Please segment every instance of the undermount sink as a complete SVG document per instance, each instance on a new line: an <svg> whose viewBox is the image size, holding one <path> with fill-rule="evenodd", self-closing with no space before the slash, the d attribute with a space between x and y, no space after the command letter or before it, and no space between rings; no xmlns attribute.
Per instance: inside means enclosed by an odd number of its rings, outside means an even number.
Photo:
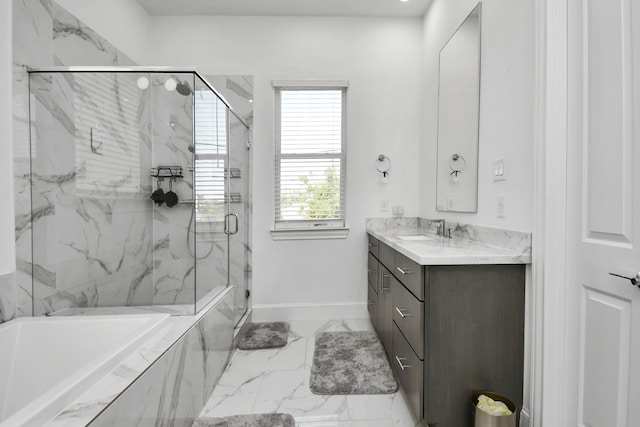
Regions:
<svg viewBox="0 0 640 427"><path fill-rule="evenodd" d="M396 235L397 238L401 240L412 241L427 241L434 240L434 238L428 236L423 234L413 234L409 235Z"/></svg>

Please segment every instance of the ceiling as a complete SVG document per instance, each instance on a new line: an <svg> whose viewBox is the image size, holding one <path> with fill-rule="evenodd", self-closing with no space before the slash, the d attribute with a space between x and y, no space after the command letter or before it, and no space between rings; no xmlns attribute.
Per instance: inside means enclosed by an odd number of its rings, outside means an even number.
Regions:
<svg viewBox="0 0 640 427"><path fill-rule="evenodd" d="M398 0L137 0L149 14L154 16L163 15L175 16L194 15L256 16L335 16L358 17L422 17L431 0L409 0L405 2Z"/></svg>

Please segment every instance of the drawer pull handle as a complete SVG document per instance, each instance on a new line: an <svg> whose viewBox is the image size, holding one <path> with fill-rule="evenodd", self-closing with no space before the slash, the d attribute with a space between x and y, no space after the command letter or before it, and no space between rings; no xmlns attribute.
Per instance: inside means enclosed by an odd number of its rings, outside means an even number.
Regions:
<svg viewBox="0 0 640 427"><path fill-rule="evenodd" d="M373 244L369 242L368 245L370 248L375 246L373 245L375 244Z"/></svg>
<svg viewBox="0 0 640 427"><path fill-rule="evenodd" d="M400 267L396 267L396 268L401 274L405 275L413 273L411 271L411 270L404 268Z"/></svg>
<svg viewBox="0 0 640 427"><path fill-rule="evenodd" d="M398 307L396 307L395 310L399 313L402 318L410 317L412 316L410 312L409 313L407 309L402 309Z"/></svg>
<svg viewBox="0 0 640 427"><path fill-rule="evenodd" d="M371 274L375 272L375 270L371 269L369 269L367 270L369 274Z"/></svg>
<svg viewBox="0 0 640 427"><path fill-rule="evenodd" d="M385 272L383 272L382 275L381 288L383 292L383 293L390 292L390 286L389 281L390 275Z"/></svg>
<svg viewBox="0 0 640 427"><path fill-rule="evenodd" d="M368 305L371 306L375 305L375 302L371 300L368 300Z"/></svg>
<svg viewBox="0 0 640 427"><path fill-rule="evenodd" d="M410 365L405 365L404 366L403 361L408 359L404 358L401 358L397 356L395 356L395 358L401 369L404 370L411 367Z"/></svg>

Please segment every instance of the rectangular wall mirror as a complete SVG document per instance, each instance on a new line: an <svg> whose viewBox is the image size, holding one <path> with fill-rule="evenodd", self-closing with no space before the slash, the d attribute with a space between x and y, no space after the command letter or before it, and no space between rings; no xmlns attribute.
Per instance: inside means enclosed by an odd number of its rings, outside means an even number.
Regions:
<svg viewBox="0 0 640 427"><path fill-rule="evenodd" d="M479 3L467 17L440 51L439 60L438 134L437 138L437 188L436 207L437 211L477 212L477 191L480 78L481 22L481 4Z"/></svg>

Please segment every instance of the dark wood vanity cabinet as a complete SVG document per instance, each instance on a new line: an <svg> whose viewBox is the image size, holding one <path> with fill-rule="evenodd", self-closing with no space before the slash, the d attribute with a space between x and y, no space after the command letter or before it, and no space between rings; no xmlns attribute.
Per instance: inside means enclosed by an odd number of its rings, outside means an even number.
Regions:
<svg viewBox="0 0 640 427"><path fill-rule="evenodd" d="M437 265L421 266L382 242L376 241L373 246L378 252L378 256L370 252L369 264L376 263L378 273L376 310L372 314L372 321L387 353L391 365L414 413L423 420L424 425L443 427L469 427L473 425L471 396L474 391L487 390L508 396L520 410L522 405L524 354L525 265Z"/></svg>

